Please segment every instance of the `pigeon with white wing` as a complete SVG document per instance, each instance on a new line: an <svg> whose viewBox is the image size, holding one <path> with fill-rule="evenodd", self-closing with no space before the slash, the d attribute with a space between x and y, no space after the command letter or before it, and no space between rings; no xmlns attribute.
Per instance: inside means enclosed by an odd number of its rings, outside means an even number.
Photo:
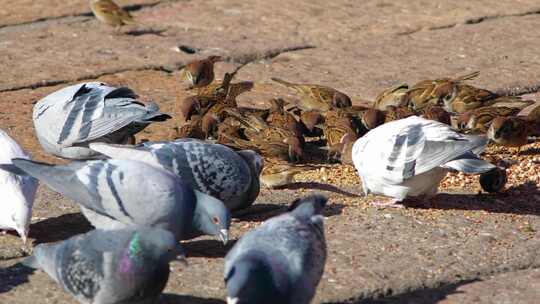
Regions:
<svg viewBox="0 0 540 304"><path fill-rule="evenodd" d="M503 173L494 175L491 172L499 172L497 167L479 158L479 154L485 149L488 141L484 136L462 135L445 124L415 116L384 124L372 130L354 143L352 150L353 163L362 179L362 186L365 194L372 193L388 196L394 199L391 204L402 201L407 197L428 196L436 195L440 181L452 170L470 174L485 174L490 173L490 177L497 186L493 188L497 191L504 187Z"/></svg>
<svg viewBox="0 0 540 304"><path fill-rule="evenodd" d="M32 214L32 209L38 184L38 180L28 175L17 175L5 170L0 169L0 230L15 230L20 236L24 244L26 245L30 222ZM30 159L30 156L21 148L17 142L13 139L4 131L0 129L0 164L11 164L13 158L19 158Z"/></svg>
<svg viewBox="0 0 540 304"><path fill-rule="evenodd" d="M259 193L260 189L259 176L263 166L263 158L255 152L250 150L235 151L224 145L208 143L200 140L187 138L169 142L146 142L135 146L115 145L100 143L90 143L90 148L112 158L139 160L166 169L178 175L195 189L220 199L231 210L237 210L246 208L253 204Z"/></svg>
<svg viewBox="0 0 540 304"><path fill-rule="evenodd" d="M193 189L174 174L166 170L141 162L129 160L98 160L82 162L78 161L63 165L50 165L22 159L13 159L13 166L38 179L47 186L80 204L83 213L94 227L104 229L119 229L134 225L141 225L161 228L172 232L178 240L188 239L205 234L218 236L225 244L228 240L228 231L231 219L229 211L218 199ZM9 166L0 165L0 168L12 170Z"/></svg>
<svg viewBox="0 0 540 304"><path fill-rule="evenodd" d="M35 248L32 256L24 260L21 264L34 268L42 269L66 291L73 296L81 303L86 304L155 303L166 285L168 280L170 271L169 262L176 260L185 261L182 248L176 241L172 233L165 230L147 227L137 227L112 231L94 230L87 233L75 236L64 241L52 244L40 244Z"/></svg>
<svg viewBox="0 0 540 304"><path fill-rule="evenodd" d="M147 127L150 123L164 121L172 117L159 111L158 105L152 102L144 103L138 100L138 96L130 89L125 87L116 88L100 82L87 82L66 87L43 98L34 106L33 115L33 121L38 139L45 151L59 157L70 159L90 159L100 155L87 147L90 142L102 142L123 144L133 140L133 136Z"/></svg>

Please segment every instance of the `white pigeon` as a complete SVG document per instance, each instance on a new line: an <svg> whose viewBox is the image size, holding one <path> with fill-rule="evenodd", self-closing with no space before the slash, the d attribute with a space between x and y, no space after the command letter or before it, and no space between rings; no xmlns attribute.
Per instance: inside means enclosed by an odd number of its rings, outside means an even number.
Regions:
<svg viewBox="0 0 540 304"><path fill-rule="evenodd" d="M26 244L29 230L29 226L32 214L32 209L38 184L37 180L27 175L19 176L0 169L0 230L15 230L20 236L24 244ZM0 164L11 164L13 158L19 158L30 159L29 155L4 131L0 129Z"/></svg>
<svg viewBox="0 0 540 304"><path fill-rule="evenodd" d="M116 88L100 82L87 82L65 87L43 98L34 106L33 119L37 137L44 150L59 157L70 159L89 159L94 158L100 154L88 148L89 142L101 142L123 144L133 140L133 135L141 131L151 123L164 121L172 117L168 115L161 113L157 104L153 103L143 103L137 100L137 96L131 89L124 87Z"/></svg>
<svg viewBox="0 0 540 304"><path fill-rule="evenodd" d="M436 194L439 184L449 171L454 170L471 174L481 174L493 170L497 167L477 157L485 149L488 139L482 136L466 135L458 133L449 126L445 124L415 116L384 124L372 130L355 142L352 149L353 162L362 180L362 186L365 194L371 193L380 194L394 198L393 203L401 201L410 196L431 196Z"/></svg>

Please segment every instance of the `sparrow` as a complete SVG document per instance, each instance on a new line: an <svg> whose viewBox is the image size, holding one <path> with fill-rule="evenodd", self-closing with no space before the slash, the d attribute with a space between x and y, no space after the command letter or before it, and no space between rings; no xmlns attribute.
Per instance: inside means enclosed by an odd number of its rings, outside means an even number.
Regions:
<svg viewBox="0 0 540 304"><path fill-rule="evenodd" d="M188 89L199 88L204 87L208 85L214 81L214 64L223 59L219 56L210 56L206 58L201 60L196 60L189 63L183 68L180 76L181 80L187 82L189 86Z"/></svg>
<svg viewBox="0 0 540 304"><path fill-rule="evenodd" d="M274 103L272 107L269 109L269 113L266 118L266 122L271 126L284 127L289 130L291 130L299 137L303 137L306 130L305 126L301 122L297 120L293 114L289 112L284 110L282 104L280 108L279 103Z"/></svg>
<svg viewBox="0 0 540 304"><path fill-rule="evenodd" d="M443 107L432 105L428 105L428 106L424 108L421 112L423 114L420 116L426 119L437 121L448 125L451 125L451 116Z"/></svg>
<svg viewBox="0 0 540 304"><path fill-rule="evenodd" d="M225 101L216 103L210 107L208 111L203 115L201 125L202 130L205 135L205 138L214 137L217 133L218 125L227 117L226 110L230 108L234 109L236 106L236 102L226 102Z"/></svg>
<svg viewBox="0 0 540 304"><path fill-rule="evenodd" d="M323 133L327 142L328 154L328 160L340 161L342 152L344 147L347 143L354 142L358 139L358 123L350 113L338 109L327 112L325 122L323 126Z"/></svg>
<svg viewBox="0 0 540 304"><path fill-rule="evenodd" d="M297 104L301 109L307 111L312 110L327 111L333 108L339 108L350 107L352 104L351 99L345 94L335 89L324 86L312 84L301 84L291 83L278 78L272 77L272 80L285 86L294 89L297 93L301 95L301 101Z"/></svg>
<svg viewBox="0 0 540 304"><path fill-rule="evenodd" d="M469 130L474 131L476 130L486 134L490 125L494 118L499 117L505 117L514 116L518 114L521 110L517 108L501 107L491 106L487 106L467 111L459 115L456 120L457 128L464 131Z"/></svg>
<svg viewBox="0 0 540 304"><path fill-rule="evenodd" d="M385 112L375 108L371 108L373 109L368 109L364 111L361 115L361 122L364 127L368 130L369 130L373 129L382 124L385 123L386 117Z"/></svg>
<svg viewBox="0 0 540 304"><path fill-rule="evenodd" d="M228 117L223 120L223 122L218 125L217 136L217 142L221 144L227 145L233 143L227 137L239 138L241 137L240 130L241 125L239 121L233 117Z"/></svg>
<svg viewBox="0 0 540 304"><path fill-rule="evenodd" d="M509 117L497 117L492 120L487 133L488 138L497 144L508 147L515 147L518 155L520 154L521 147L528 143L528 136L531 131L532 123L527 119L515 116Z"/></svg>
<svg viewBox="0 0 540 304"><path fill-rule="evenodd" d="M406 118L412 116L416 115L416 112L411 109L407 107L406 107L387 106L384 113L385 115L385 123Z"/></svg>
<svg viewBox="0 0 540 304"><path fill-rule="evenodd" d="M443 105L447 111L452 112L451 105L455 98L461 93L468 92L468 88L463 89L463 92L460 91L459 85L463 82L467 80L473 79L479 75L479 72L475 72L455 78L444 78L432 80L425 80L418 83L411 87L406 93L405 99L409 107L413 110L417 111L422 109L429 104L439 105ZM461 96L461 99L465 99L465 96Z"/></svg>
<svg viewBox="0 0 540 304"><path fill-rule="evenodd" d="M390 105L400 107L407 106L407 101L406 97L409 86L405 83L401 83L385 90L378 95L375 100L373 104L373 108L383 111L386 107Z"/></svg>
<svg viewBox="0 0 540 304"><path fill-rule="evenodd" d="M214 103L215 105L215 100L202 96L190 96L185 98L185 99L178 103L179 121L182 124L190 120L192 115L203 115Z"/></svg>
<svg viewBox="0 0 540 304"><path fill-rule="evenodd" d="M324 122L324 116L319 111L315 110L310 110L308 111L301 111L300 116L300 121L305 127L307 132L306 132L309 136L314 137L320 136L320 132L316 131L321 130L316 127Z"/></svg>
<svg viewBox="0 0 540 304"><path fill-rule="evenodd" d="M185 123L179 128L176 129L176 138L188 138L205 139L205 134L202 130L201 123L202 125L202 117L199 115L192 115L191 120Z"/></svg>
<svg viewBox="0 0 540 304"><path fill-rule="evenodd" d="M245 141L241 139L233 140L237 146L242 147L250 146L259 151L264 155L285 157L294 162L299 161L303 156L303 150L304 138L296 134L294 130L289 130L282 126L278 126L270 125L261 118L256 116L242 116L237 109L231 108L226 108L225 112L238 120L243 126L244 136L249 140ZM232 140L230 136L224 135L227 139Z"/></svg>
<svg viewBox="0 0 540 304"><path fill-rule="evenodd" d="M265 166L262 171L260 177L260 182L268 188L272 189L286 185L294 182L294 177L298 174L307 171L312 170L316 170L322 167L322 166L287 164L270 163Z"/></svg>
<svg viewBox="0 0 540 304"><path fill-rule="evenodd" d="M120 28L124 25L132 24L137 23L130 14L119 6L112 0L90 0L90 6L93 13L98 20L104 23L115 27L115 31L118 32Z"/></svg>

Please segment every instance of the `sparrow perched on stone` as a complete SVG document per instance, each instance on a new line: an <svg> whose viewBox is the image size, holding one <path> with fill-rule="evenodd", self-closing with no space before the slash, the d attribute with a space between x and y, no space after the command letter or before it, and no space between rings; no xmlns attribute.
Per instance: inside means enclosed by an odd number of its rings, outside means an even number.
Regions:
<svg viewBox="0 0 540 304"><path fill-rule="evenodd" d="M187 82L189 86L189 89L205 87L213 82L215 77L214 72L214 64L223 59L219 56L210 56L206 58L201 60L196 60L189 63L183 68L180 77L183 81Z"/></svg>
<svg viewBox="0 0 540 304"><path fill-rule="evenodd" d="M451 125L451 116L443 107L431 105L428 105L428 106L424 108L421 112L422 112L422 117L426 119L437 121L448 125Z"/></svg>
<svg viewBox="0 0 540 304"><path fill-rule="evenodd" d="M333 108L339 108L350 107L352 103L349 97L345 94L335 89L326 86L310 84L301 84L291 83L278 78L272 77L272 80L285 86L294 89L297 93L301 95L301 100L298 105L303 110L307 111L312 110L327 111Z"/></svg>
<svg viewBox="0 0 540 304"><path fill-rule="evenodd" d="M474 72L472 73L455 78L444 78L432 80L425 80L418 83L411 87L407 92L405 98L409 107L416 111L421 110L429 104L440 105L444 106L447 111L453 112L451 105L454 100L460 93L465 94L460 91L459 85L466 80L473 79L479 75L479 72ZM467 87L464 92L468 91ZM466 97L462 96L463 100Z"/></svg>
<svg viewBox="0 0 540 304"><path fill-rule="evenodd" d="M306 171L318 169L322 167L320 166L289 164L267 163L264 167L261 173L260 180L266 187L271 189L286 185L294 182L294 177L298 174Z"/></svg>
<svg viewBox="0 0 540 304"><path fill-rule="evenodd" d="M476 130L486 134L490 125L494 118L499 117L505 117L514 116L518 114L521 110L517 108L501 107L491 106L487 106L467 111L459 115L456 121L456 127L461 130L469 130L474 131Z"/></svg>
<svg viewBox="0 0 540 304"><path fill-rule="evenodd" d="M112 0L90 0L90 6L93 13L98 20L104 23L114 27L116 32L124 25L132 24L136 23L133 17L126 11L119 6Z"/></svg>
<svg viewBox="0 0 540 304"><path fill-rule="evenodd" d="M385 90L378 95L375 99L373 104L373 108L377 109L382 111L386 109L386 107L390 105L400 107L407 106L406 92L407 94L409 87L406 83L401 83Z"/></svg>
<svg viewBox="0 0 540 304"><path fill-rule="evenodd" d="M407 107L406 107L387 106L385 110L385 123L406 118L412 116L416 115L415 111L414 111Z"/></svg>
<svg viewBox="0 0 540 304"><path fill-rule="evenodd" d="M492 120L487 133L488 138L497 144L508 147L515 147L518 155L520 154L521 147L528 143L528 137L532 130L533 123L525 118L514 116L509 117L497 117Z"/></svg>

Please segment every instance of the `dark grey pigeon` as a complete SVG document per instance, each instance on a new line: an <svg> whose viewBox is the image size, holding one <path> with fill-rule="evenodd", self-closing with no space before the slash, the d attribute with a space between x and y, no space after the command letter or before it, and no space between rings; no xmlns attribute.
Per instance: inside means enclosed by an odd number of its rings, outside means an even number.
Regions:
<svg viewBox="0 0 540 304"><path fill-rule="evenodd" d="M225 269L224 274L227 290L227 304L235 304L255 303L262 304L309 304L315 295L316 288L322 276L326 259L326 246L324 234L322 210L326 203L327 199L319 195L314 195L295 201L291 207L292 211L268 220L261 226L247 233L238 241L225 258Z"/></svg>
<svg viewBox="0 0 540 304"><path fill-rule="evenodd" d="M147 227L137 227L137 229L126 229L110 231L96 230L53 244L41 244L34 249L33 255L22 262L26 266L43 270L81 303L90 304L139 303L155 303L167 283L169 275L169 262L178 258L183 259L181 247L170 232L164 230Z"/></svg>
<svg viewBox="0 0 540 304"><path fill-rule="evenodd" d="M263 166L263 158L254 151L246 150L237 152L223 145L209 143L194 139L181 139L176 141L164 142L148 142L134 146L113 145L100 143L91 143L90 148L112 158L139 160L164 168L180 176L186 182L198 190L222 200L231 211L246 208L253 204L259 193L260 187L259 176Z"/></svg>
<svg viewBox="0 0 540 304"><path fill-rule="evenodd" d="M167 120L171 116L159 112L159 107L154 103L143 103L137 100L137 96L131 89L123 87L116 88L100 82L87 82L66 87L43 98L34 106L33 119L37 137L44 150L59 157L71 159L87 159L94 158L99 154L87 147L90 142L124 143L129 141L133 135L141 131L151 123Z"/></svg>
<svg viewBox="0 0 540 304"><path fill-rule="evenodd" d="M193 189L181 180L178 176L160 168L141 162L129 160L100 160L81 162L75 162L65 165L50 165L22 159L13 159L13 165L41 181L55 191L79 203L83 213L94 227L104 229L120 229L132 225L141 225L157 227L170 231L180 240L187 239L204 234L216 235L225 243L228 239L228 229L230 225L230 214L222 202L215 198ZM10 167L0 166L0 168L13 171Z"/></svg>

